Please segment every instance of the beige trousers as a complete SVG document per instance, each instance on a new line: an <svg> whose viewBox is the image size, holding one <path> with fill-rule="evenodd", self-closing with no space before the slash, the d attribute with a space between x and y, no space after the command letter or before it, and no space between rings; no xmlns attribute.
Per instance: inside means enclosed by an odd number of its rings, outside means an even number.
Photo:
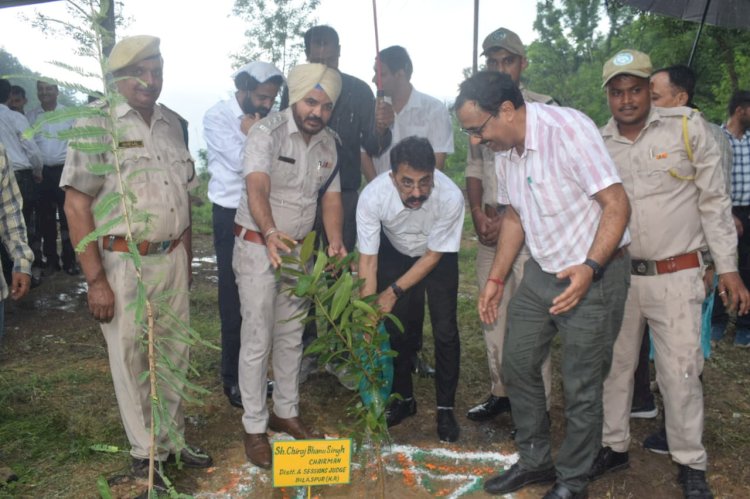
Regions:
<svg viewBox="0 0 750 499"><path fill-rule="evenodd" d="M525 246L515 260L510 275L505 279L504 293L498 308L498 319L490 325L482 323L482 328L486 347L491 383L491 394L498 397L507 397L501 374L503 347L506 333L507 317L507 311L508 305L523 277L523 271L524 265L530 256ZM495 255L495 247L480 244L477 245L476 268L478 285L480 290L484 287L490 272ZM551 397L551 362L549 356L542 366L542 373L546 396L547 411L550 407Z"/></svg>
<svg viewBox="0 0 750 499"><path fill-rule="evenodd" d="M637 366L640 343L645 323L650 326L655 354L656 377L664 402L668 444L673 461L693 468L706 470L707 457L702 441L704 414L702 385L699 376L702 372L704 361L701 345L701 305L706 295L702 279L703 269L695 268L657 276L633 276L626 303L622 327L614 346L612 368L604 384L603 401L604 411L603 444L618 452L628 451L630 441L630 413L633 391L633 374Z"/></svg>
<svg viewBox="0 0 750 499"><path fill-rule="evenodd" d="M124 257L123 253L100 250L106 275L115 296L115 311L113 321L101 326L107 345L111 372L121 417L131 448L130 454L136 458L148 458L150 447L150 419L151 415L150 380L140 378L148 368L145 330L135 323L134 310L128 307L136 300L136 278L132 262ZM162 310L167 306L185 324L189 323L188 264L184 245L180 244L169 255L151 255L142 257L142 274L148 298L152 301L155 318L155 333L165 354L179 371L186 374L189 361L189 345L179 340L180 330ZM161 375L167 376L174 387L163 381L159 383L159 395L168 420L162 422L156 441L157 445L156 454L158 459L165 459L175 447L168 434L170 423L173 431L182 437L184 430L184 419L181 396L177 393L182 390L183 384L164 370Z"/></svg>
<svg viewBox="0 0 750 499"><path fill-rule="evenodd" d="M287 290L296 282L287 275L278 280L269 261L266 246L234 238L233 266L240 298L242 319L239 364L239 383L244 409L242 421L246 433L266 433L269 414L266 400L266 382L269 363L271 359L275 384L273 392L274 413L281 418L298 417L299 395L298 389L300 364L303 350L302 337L304 326L300 319L286 320L301 314L305 317L309 301L292 295Z"/></svg>

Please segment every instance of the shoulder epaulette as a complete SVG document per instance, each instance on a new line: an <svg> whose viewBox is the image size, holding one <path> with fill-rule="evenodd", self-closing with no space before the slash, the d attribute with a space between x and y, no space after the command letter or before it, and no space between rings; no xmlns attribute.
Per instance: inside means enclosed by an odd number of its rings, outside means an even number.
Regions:
<svg viewBox="0 0 750 499"><path fill-rule="evenodd" d="M277 112L268 115L259 122L258 121L257 127L258 129L270 134L271 132L287 122L287 113Z"/></svg>
<svg viewBox="0 0 750 499"><path fill-rule="evenodd" d="M336 131L329 127L326 127L326 130L331 134L338 145L342 147L343 143L340 137Z"/></svg>
<svg viewBox="0 0 750 499"><path fill-rule="evenodd" d="M657 108L659 116L667 118L678 117L676 118L686 117L687 119L691 119L695 116L700 115L698 111L692 108L684 106L675 106L677 107L661 108L662 107Z"/></svg>
<svg viewBox="0 0 750 499"><path fill-rule="evenodd" d="M525 88L522 89L522 94L525 101L535 103L551 104L558 105L557 101L551 96L538 93L529 90Z"/></svg>

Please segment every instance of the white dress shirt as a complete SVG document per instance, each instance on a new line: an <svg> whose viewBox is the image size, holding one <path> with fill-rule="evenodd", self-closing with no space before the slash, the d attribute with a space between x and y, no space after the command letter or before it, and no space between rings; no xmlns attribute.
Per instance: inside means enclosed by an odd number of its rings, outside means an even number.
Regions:
<svg viewBox="0 0 750 499"><path fill-rule="evenodd" d="M393 146L406 137L415 136L427 138L435 153L445 153L449 154L454 151L453 132L449 111L445 105L437 99L412 88L408 101L402 110L395 114L394 122L391 127L392 133L391 145L381 156L373 158L373 163L378 174L391 170L390 159L390 151Z"/></svg>
<svg viewBox="0 0 750 499"><path fill-rule="evenodd" d="M208 197L210 201L225 208L236 209L239 205L244 183L242 160L244 146L247 136L241 131L241 122L244 114L237 101L236 96L217 103L206 112L203 119L204 136L207 146L208 169L211 175L208 187Z"/></svg>
<svg viewBox="0 0 750 499"><path fill-rule="evenodd" d="M51 166L63 165L65 161L67 153L67 141L55 138L59 132L69 129L73 126L74 120L70 120L56 123L48 123L42 126L41 131L35 135L35 140L41 151L44 165ZM40 107L27 113L28 121L33 125L45 111ZM66 108L59 103L54 111L59 111Z"/></svg>
<svg viewBox="0 0 750 499"><path fill-rule="evenodd" d="M380 243L381 227L396 250L405 255L413 257L420 257L428 250L442 253L459 252L464 219L464 198L462 192L452 180L436 168L434 174L434 186L430 195L419 209L410 209L404 205L389 173L382 173L370 182L361 192L357 208L357 225L358 247L361 254L374 255L378 253Z"/></svg>
<svg viewBox="0 0 750 499"><path fill-rule="evenodd" d="M42 161L41 152L34 141L29 140L22 137L22 133L30 126L28 121L24 115L10 109L4 104L0 104L0 141L5 147L12 171L16 171L32 169L37 176L40 176L42 172Z"/></svg>

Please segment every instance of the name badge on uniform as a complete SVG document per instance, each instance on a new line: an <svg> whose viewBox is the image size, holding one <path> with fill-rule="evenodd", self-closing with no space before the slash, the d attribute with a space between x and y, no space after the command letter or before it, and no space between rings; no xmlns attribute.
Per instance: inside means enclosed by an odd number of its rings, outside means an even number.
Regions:
<svg viewBox="0 0 750 499"><path fill-rule="evenodd" d="M296 160L295 159L283 156L279 156L278 159L279 161L291 164L295 164L296 162Z"/></svg>
<svg viewBox="0 0 750 499"><path fill-rule="evenodd" d="M130 141L122 141L118 143L118 148L124 149L125 148L143 148L145 143L141 140L132 140Z"/></svg>

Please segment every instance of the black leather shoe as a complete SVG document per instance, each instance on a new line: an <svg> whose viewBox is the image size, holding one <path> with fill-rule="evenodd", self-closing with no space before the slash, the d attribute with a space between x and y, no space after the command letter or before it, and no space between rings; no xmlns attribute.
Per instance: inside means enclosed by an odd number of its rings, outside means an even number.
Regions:
<svg viewBox="0 0 750 499"><path fill-rule="evenodd" d="M706 481L705 474L703 470L694 469L684 465L678 465L679 469L678 476L678 481L682 486L685 499L713 499L714 497Z"/></svg>
<svg viewBox="0 0 750 499"><path fill-rule="evenodd" d="M131 476L137 479L148 480L149 464L149 459L132 458L131 471ZM168 489L164 480L162 477L164 472L163 467L163 463L161 463L157 460L154 464L155 465L154 480L154 489L159 492L166 492Z"/></svg>
<svg viewBox="0 0 750 499"><path fill-rule="evenodd" d="M187 468L207 468L213 465L213 460L207 453L207 452L199 447L185 444L187 445L179 452L179 460L182 465ZM176 454L170 454L166 462L177 462Z"/></svg>
<svg viewBox="0 0 750 499"><path fill-rule="evenodd" d="M551 468L544 470L533 471L524 469L517 462L500 475L491 478L485 481L484 485L484 489L488 494L499 495L503 495L513 492L531 484L552 482L556 479L555 469Z"/></svg>
<svg viewBox="0 0 750 499"><path fill-rule="evenodd" d="M438 408L437 415L437 431L440 441L445 442L454 442L458 440L460 430L457 422L455 418L453 409L443 408Z"/></svg>
<svg viewBox="0 0 750 499"><path fill-rule="evenodd" d="M415 415L417 411L417 406L416 401L413 397L405 400L394 400L386 410L386 418L387 426L390 427L397 425L402 422L406 418Z"/></svg>
<svg viewBox="0 0 750 499"><path fill-rule="evenodd" d="M243 408L241 393L238 384L231 385L224 385L224 392L228 399L230 404L231 405L238 408Z"/></svg>
<svg viewBox="0 0 750 499"><path fill-rule="evenodd" d="M488 398L483 402L470 409L467 413L467 418L473 421L480 422L489 420L498 415L505 412L509 412L511 408L509 400L507 397L498 397L490 394Z"/></svg>
<svg viewBox="0 0 750 499"><path fill-rule="evenodd" d="M564 485L557 482L543 497L543 499L588 499L588 492L586 488L579 492L574 492L569 489Z"/></svg>
<svg viewBox="0 0 750 499"><path fill-rule="evenodd" d="M607 473L618 471L629 467L629 456L628 452L617 452L612 450L612 448L607 446L608 447L602 447L596 457L589 473L589 479L592 481L597 480Z"/></svg>

